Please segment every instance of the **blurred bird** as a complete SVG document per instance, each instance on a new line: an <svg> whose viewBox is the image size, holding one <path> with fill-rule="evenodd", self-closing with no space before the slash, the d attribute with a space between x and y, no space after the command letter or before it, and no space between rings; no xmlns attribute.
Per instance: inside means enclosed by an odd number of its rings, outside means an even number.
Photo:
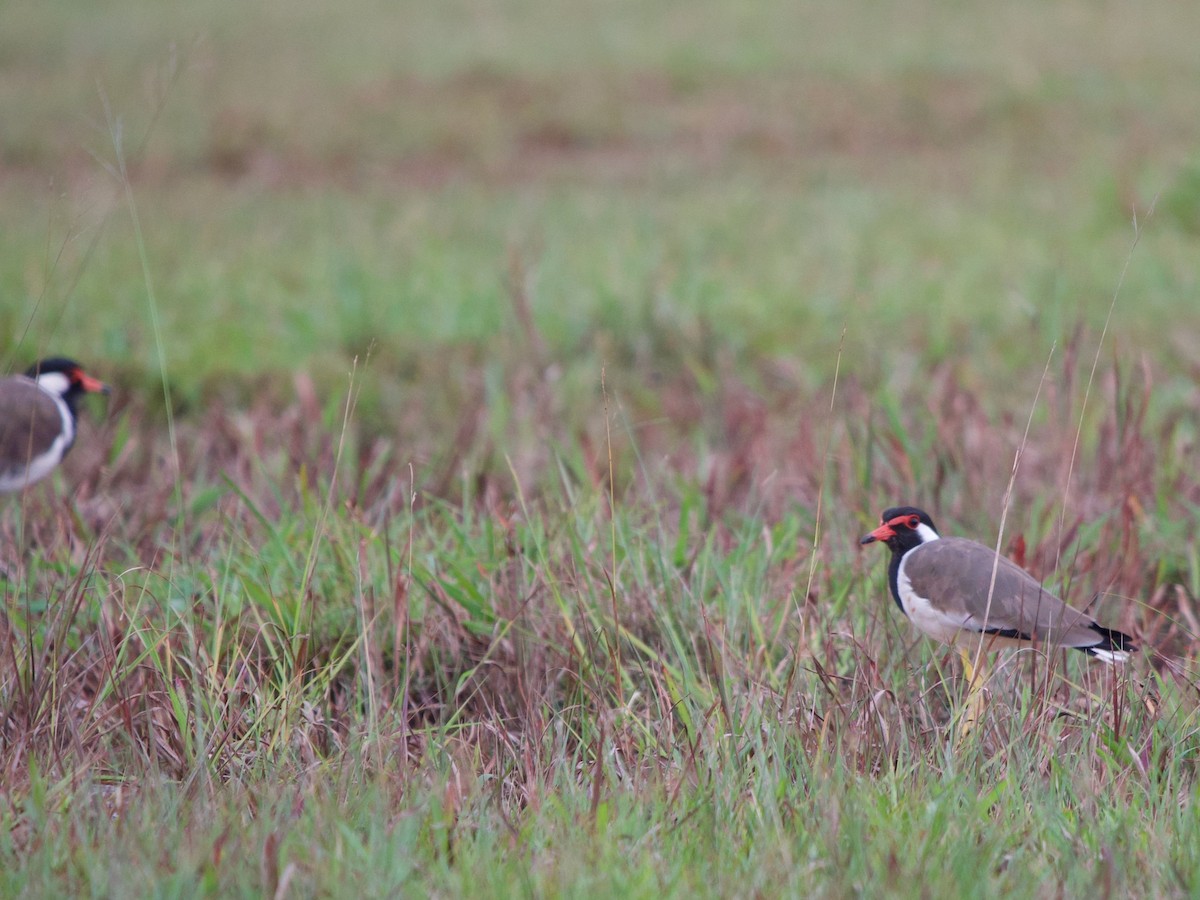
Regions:
<svg viewBox="0 0 1200 900"><path fill-rule="evenodd" d="M59 465L73 444L76 436L78 399L85 393L110 393L110 387L86 373L78 363L66 358L54 357L36 362L25 374L0 379L0 493L16 492L43 478Z"/></svg>

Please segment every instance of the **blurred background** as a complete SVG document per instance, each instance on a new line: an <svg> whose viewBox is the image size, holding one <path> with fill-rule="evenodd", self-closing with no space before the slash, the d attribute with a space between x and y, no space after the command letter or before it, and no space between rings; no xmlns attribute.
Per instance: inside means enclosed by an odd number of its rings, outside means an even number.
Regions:
<svg viewBox="0 0 1200 900"><path fill-rule="evenodd" d="M161 363L183 416L217 402L291 404L297 372L332 425L357 358L363 428L419 444L422 436L463 437L462 407L479 402L502 444L538 409L568 433L600 418L600 371L638 421L672 420L687 443L689 429L738 430L741 412L710 413L721 392L744 388L750 411L796 430L796 396L828 409L835 368L875 406L902 412L936 377L968 391L988 416L1028 414L1049 358L1054 379L1073 386L1071 366L1090 363L1111 307L1111 358L1149 367L1156 396L1171 404L1190 396L1200 364L1196 261L1200 238L1200 53L1200 5L1183 2L759 2L620 0L390 2L88 3L61 0L6 6L0 36L0 311L3 363L13 371L44 352L70 352L159 412Z"/></svg>
<svg viewBox="0 0 1200 900"><path fill-rule="evenodd" d="M257 0L10 0L0 5L0 372L21 371L42 354L70 354L116 388L108 405L89 399L75 449L55 476L0 507L0 590L0 895L148 896L171 884L226 897L296 894L783 895L1004 894L1199 893L1194 787L1200 580L1200 290L1200 4L1192 0L755 0ZM887 596L885 555L857 539L898 502L927 508L943 532L996 542L1051 590L1136 638L1144 650L1124 673L1029 652L998 666L987 723L964 757L945 742L961 684L953 651L915 634Z"/></svg>

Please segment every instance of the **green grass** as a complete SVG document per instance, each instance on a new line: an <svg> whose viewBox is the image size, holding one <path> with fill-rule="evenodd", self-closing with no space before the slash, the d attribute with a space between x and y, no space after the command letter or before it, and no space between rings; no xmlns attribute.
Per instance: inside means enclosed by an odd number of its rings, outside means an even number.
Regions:
<svg viewBox="0 0 1200 900"><path fill-rule="evenodd" d="M0 546L11 570L0 628L0 894L9 895L912 895L1191 894L1197 892L1195 601L1199 597L1196 356L1200 325L1196 272L1197 12L1186 4L957 4L494 3L92 6L66 1L7 10L0 31L0 357L14 370L43 352L70 352L118 387L111 406L90 405L65 471L2 510ZM954 653L914 636L886 595L883 554L862 552L855 539L897 500L928 506L944 531L994 541L1017 448L1022 448L1003 545L1052 587L1153 647L1125 671L1029 652L998 664L983 726L957 750L949 744L963 690Z"/></svg>

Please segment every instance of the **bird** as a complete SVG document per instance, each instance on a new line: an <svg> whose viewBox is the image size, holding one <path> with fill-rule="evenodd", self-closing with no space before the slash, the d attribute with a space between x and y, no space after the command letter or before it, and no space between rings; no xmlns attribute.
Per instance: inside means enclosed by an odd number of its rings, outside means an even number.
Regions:
<svg viewBox="0 0 1200 900"><path fill-rule="evenodd" d="M986 545L960 537L941 537L929 514L914 506L897 506L882 512L879 526L859 539L862 546L881 541L892 551L888 569L889 590L898 608L921 632L959 649L969 687L969 697L973 699L978 675L968 652L1013 647L1073 648L1110 664L1125 662L1137 648L1133 638L1123 632L1100 625L1092 616L1065 603L1045 588L1024 569Z"/></svg>
<svg viewBox="0 0 1200 900"><path fill-rule="evenodd" d="M51 357L36 362L23 374L0 379L0 493L16 492L45 477L59 465L74 443L77 430L77 402L86 393L111 393L109 386L86 373L79 363L64 357Z"/></svg>

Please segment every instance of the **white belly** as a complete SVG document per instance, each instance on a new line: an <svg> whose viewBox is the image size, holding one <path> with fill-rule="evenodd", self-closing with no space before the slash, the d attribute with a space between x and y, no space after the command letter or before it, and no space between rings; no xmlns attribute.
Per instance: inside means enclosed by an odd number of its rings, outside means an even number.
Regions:
<svg viewBox="0 0 1200 900"><path fill-rule="evenodd" d="M924 633L942 642L953 645L958 639L977 634L974 630L964 628L969 616L964 612L957 614L945 612L938 607L944 605L944 600L935 606L934 598L924 598L914 591L905 570L906 559L902 557L898 571L897 584L900 599L906 614L915 627Z"/></svg>
<svg viewBox="0 0 1200 900"><path fill-rule="evenodd" d="M65 403L55 397L62 420L62 431L46 451L30 459L27 467L17 466L6 471L0 472L0 493L9 493L18 491L48 475L61 461L64 455L73 442L75 431L73 419Z"/></svg>

